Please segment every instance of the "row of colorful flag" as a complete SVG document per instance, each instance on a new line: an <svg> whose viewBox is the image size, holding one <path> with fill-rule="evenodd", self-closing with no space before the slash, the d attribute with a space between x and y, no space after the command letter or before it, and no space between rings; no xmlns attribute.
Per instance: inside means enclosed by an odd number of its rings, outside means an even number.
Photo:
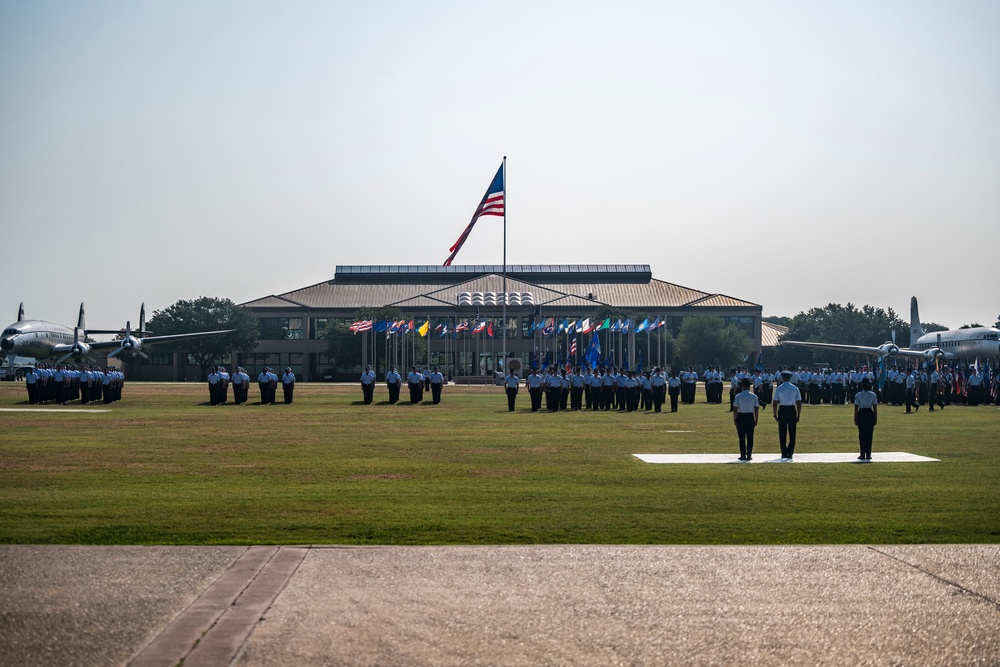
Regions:
<svg viewBox="0 0 1000 667"><path fill-rule="evenodd" d="M587 319L571 321L567 319L557 325L554 318L544 319L531 325L531 331L541 331L545 337L554 333L564 333L571 334L575 333L586 334L606 330L615 333L629 333L635 326L634 333L640 333L645 332L649 333L665 326L665 321L658 317L652 322L647 318L635 325L632 319L623 320L619 319L613 322L609 317L602 322L592 321L588 318Z"/></svg>
<svg viewBox="0 0 1000 667"><path fill-rule="evenodd" d="M422 325L417 326L415 321L412 319L395 321L384 320L377 322L370 320L363 320L352 323L348 328L352 332L356 334L370 331L376 333L396 334L403 335L413 332L418 333L422 338L430 332L430 320L426 320ZM450 334L454 335L460 332L469 332L473 334L485 333L490 337L494 337L493 323L486 320L472 321L464 320L454 325L450 330L447 322L442 322L433 329L441 337Z"/></svg>
<svg viewBox="0 0 1000 667"><path fill-rule="evenodd" d="M634 326L634 333L649 333L665 326L665 321L658 317L651 323L648 317L635 326L632 319L613 321L609 317L602 322L593 321L589 318L570 321L568 318L557 324L554 318L543 319L530 325L528 330L541 332L544 337L554 334L587 334L606 330L612 333L629 333ZM430 319L418 326L413 319L408 320L403 319L398 321L383 320L378 322L363 320L352 323L348 329L354 333L372 331L376 333L401 334L416 332L422 337L427 335L430 330ZM473 334L485 333L493 338L493 322L485 320L463 320L449 329L448 322L439 323L433 330L441 336L465 332Z"/></svg>

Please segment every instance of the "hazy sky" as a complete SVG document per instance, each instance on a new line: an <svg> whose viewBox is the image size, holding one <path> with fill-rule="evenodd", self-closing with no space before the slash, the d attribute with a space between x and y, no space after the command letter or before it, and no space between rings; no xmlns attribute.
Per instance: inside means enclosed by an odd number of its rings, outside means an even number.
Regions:
<svg viewBox="0 0 1000 667"><path fill-rule="evenodd" d="M0 222L5 246L0 277L0 325L14 320L20 300L31 317L72 324L83 300L91 327L123 326L145 300L149 314L178 300L214 295L240 302L328 280L337 264L442 264L504 157L508 156L508 262L513 263L649 263L656 278L761 303L765 315L789 315L831 302L890 306L908 320L909 297L920 299L922 319L955 327L975 320L992 325L1000 311L1000 1L876 2L505 2L80 2L0 0ZM454 263L502 263L502 228L498 218L483 218Z"/></svg>

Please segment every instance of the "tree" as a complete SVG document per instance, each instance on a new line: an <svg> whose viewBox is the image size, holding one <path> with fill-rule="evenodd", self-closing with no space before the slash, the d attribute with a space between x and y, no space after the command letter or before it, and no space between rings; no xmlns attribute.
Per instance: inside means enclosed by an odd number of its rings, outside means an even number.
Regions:
<svg viewBox="0 0 1000 667"><path fill-rule="evenodd" d="M965 324L959 327L959 329L981 328L981 327L985 326L979 323L973 323L969 324Z"/></svg>
<svg viewBox="0 0 1000 667"><path fill-rule="evenodd" d="M789 331L783 338L790 340L848 344L853 345L877 346L891 339L892 331L896 331L896 344L903 348L909 345L909 326L901 320L891 308L885 310L868 305L858 308L852 303L844 305L831 303L821 308L817 307L793 317L789 324ZM775 353L775 362L785 365L812 365L822 362L844 365L851 363L856 355L849 353L839 353L828 350L782 347Z"/></svg>
<svg viewBox="0 0 1000 667"><path fill-rule="evenodd" d="M207 297L200 297L192 301L180 300L163 310L155 311L148 323L148 329L154 335L165 335L234 329L233 333L199 339L182 341L166 346L171 352L183 352L191 355L199 366L202 380L206 377L208 367L220 359L234 352L250 352L256 349L259 339L258 320L250 311L237 305L230 300Z"/></svg>
<svg viewBox="0 0 1000 667"><path fill-rule="evenodd" d="M689 365L732 367L745 358L752 350L753 344L749 337L734 324L726 326L721 318L702 316L685 318L676 339L676 346L679 356Z"/></svg>

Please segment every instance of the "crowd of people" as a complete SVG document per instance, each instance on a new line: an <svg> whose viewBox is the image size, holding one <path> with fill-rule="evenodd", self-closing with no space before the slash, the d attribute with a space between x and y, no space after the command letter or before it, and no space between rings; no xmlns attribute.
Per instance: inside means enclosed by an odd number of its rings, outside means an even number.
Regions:
<svg viewBox="0 0 1000 667"><path fill-rule="evenodd" d="M113 367L82 366L78 368L74 365L50 364L40 363L27 371L24 378L28 395L29 404L65 404L78 400L83 404L101 402L107 405L120 401L124 382L124 375L119 368Z"/></svg>

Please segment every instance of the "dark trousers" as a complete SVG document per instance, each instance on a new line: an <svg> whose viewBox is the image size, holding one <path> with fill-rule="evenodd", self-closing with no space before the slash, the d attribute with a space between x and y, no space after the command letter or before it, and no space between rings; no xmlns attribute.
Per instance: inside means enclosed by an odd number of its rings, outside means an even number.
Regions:
<svg viewBox="0 0 1000 667"><path fill-rule="evenodd" d="M395 404L398 402L401 388L401 381L396 381L398 382L391 383L387 385L388 390L389 402L391 404Z"/></svg>
<svg viewBox="0 0 1000 667"><path fill-rule="evenodd" d="M542 398L542 392L541 388L529 388L529 394L531 402L531 412L537 412L541 408Z"/></svg>
<svg viewBox="0 0 1000 667"><path fill-rule="evenodd" d="M291 404L293 401L294 383L288 383L282 382L283 392L283 398L285 404Z"/></svg>
<svg viewBox="0 0 1000 667"><path fill-rule="evenodd" d="M782 458L791 458L794 453L796 438L797 423L795 406L778 406L778 420L779 444Z"/></svg>
<svg viewBox="0 0 1000 667"><path fill-rule="evenodd" d="M583 389L584 389L584 400L585 406L588 410L592 408L592 393L590 385L585 385Z"/></svg>
<svg viewBox="0 0 1000 667"><path fill-rule="evenodd" d="M740 456L744 458L748 458L752 456L754 442L755 422L753 413L737 413L735 422L739 441Z"/></svg>
<svg viewBox="0 0 1000 667"><path fill-rule="evenodd" d="M616 386L615 389L616 404L619 411L623 411L627 410L626 387L622 386Z"/></svg>
<svg viewBox="0 0 1000 667"><path fill-rule="evenodd" d="M549 387L547 393L547 399L546 406L549 411L558 411L561 404L561 387Z"/></svg>
<svg viewBox="0 0 1000 667"><path fill-rule="evenodd" d="M641 388L641 400L642 406L644 410L648 411L652 409L652 389Z"/></svg>
<svg viewBox="0 0 1000 667"><path fill-rule="evenodd" d="M508 410L512 412L515 410L515 405L516 397L518 393L518 388L514 387L507 387L506 392L508 404Z"/></svg>
<svg viewBox="0 0 1000 667"><path fill-rule="evenodd" d="M919 403L916 401L914 388L907 388L905 391L905 413L911 413L911 407L919 409Z"/></svg>
<svg viewBox="0 0 1000 667"><path fill-rule="evenodd" d="M258 382L261 399L261 403L264 404L268 403L268 382Z"/></svg>
<svg viewBox="0 0 1000 667"><path fill-rule="evenodd" d="M864 459L870 459L871 455L873 435L873 431L875 426L875 412L871 409L859 409L856 422L858 430L860 451L860 456Z"/></svg>
<svg viewBox="0 0 1000 667"><path fill-rule="evenodd" d="M37 397L38 393L37 388L38 386L37 382L30 384L26 384L27 391L29 404L33 405L37 403Z"/></svg>
<svg viewBox="0 0 1000 667"><path fill-rule="evenodd" d="M654 386L652 389L652 399L654 411L657 413L661 412L662 406L664 402L664 387L660 386Z"/></svg>
<svg viewBox="0 0 1000 667"><path fill-rule="evenodd" d="M411 404L415 404L419 402L421 397L420 395L422 388L421 383L417 382L409 382L408 386L410 402Z"/></svg>
<svg viewBox="0 0 1000 667"><path fill-rule="evenodd" d="M366 406L373 402L374 386L374 382L368 384L362 383L363 398L363 402ZM393 402L391 398L389 402Z"/></svg>
<svg viewBox="0 0 1000 667"><path fill-rule="evenodd" d="M591 398L588 407L595 411L600 409L602 404L602 389L601 385L596 387L591 387L590 392Z"/></svg>
<svg viewBox="0 0 1000 667"><path fill-rule="evenodd" d="M612 385L602 385L602 408L606 411L610 410L613 404L614 388Z"/></svg>
<svg viewBox="0 0 1000 667"><path fill-rule="evenodd" d="M582 405L583 387L572 387L570 391L571 391L571 408L574 410L578 410L582 409Z"/></svg>
<svg viewBox="0 0 1000 667"><path fill-rule="evenodd" d="M433 404L439 404L441 399L442 383L431 383L432 401Z"/></svg>
<svg viewBox="0 0 1000 667"><path fill-rule="evenodd" d="M678 399L680 390L679 386L678 388L671 387L669 390L670 403L671 407L671 412L677 412L678 408Z"/></svg>

